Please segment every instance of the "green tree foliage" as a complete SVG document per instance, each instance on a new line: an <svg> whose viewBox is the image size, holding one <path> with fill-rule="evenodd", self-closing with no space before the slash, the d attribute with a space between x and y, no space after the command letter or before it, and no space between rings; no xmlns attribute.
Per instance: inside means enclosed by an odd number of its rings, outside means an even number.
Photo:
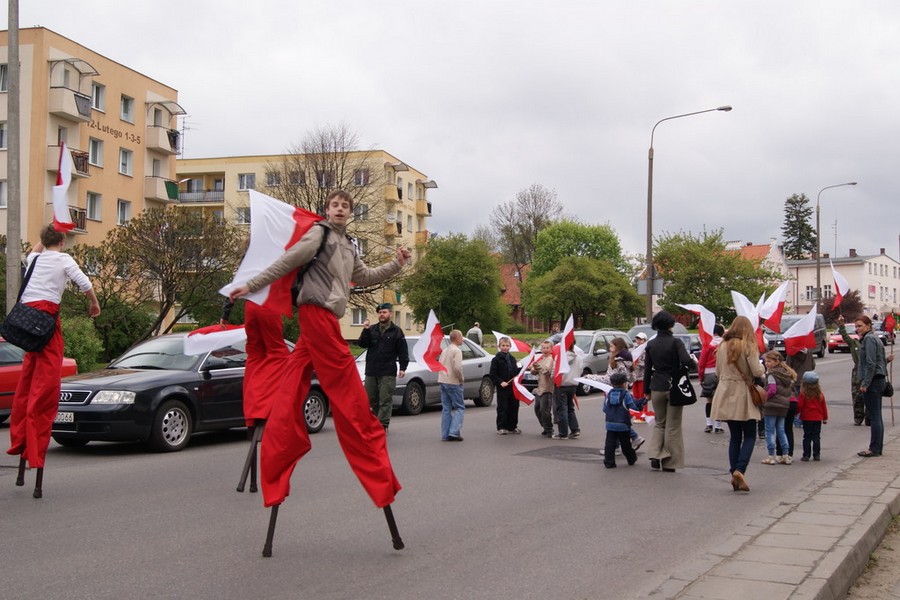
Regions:
<svg viewBox="0 0 900 600"><path fill-rule="evenodd" d="M699 303L714 313L721 322L729 323L735 316L731 294L732 290L739 291L754 303L764 291L768 293L774 290L779 280L779 275L751 261L743 259L737 251L727 251L722 229L711 233L703 232L699 237L689 233L666 234L658 239L654 251L654 259L661 277L666 281L664 293L659 302L660 306L673 313L685 313L677 304Z"/></svg>
<svg viewBox="0 0 900 600"><path fill-rule="evenodd" d="M564 257L579 256L609 261L621 274L628 272L628 266L623 256L620 242L616 233L609 224L595 225L588 225L569 220L563 220L546 227L538 233L530 277L540 276L553 270Z"/></svg>
<svg viewBox="0 0 900 600"><path fill-rule="evenodd" d="M809 223L813 212L809 198L804 194L794 194L785 201L784 222L782 227L783 245L783 250L786 258L790 260L797 260L806 258L816 251L817 243L815 227Z"/></svg>
<svg viewBox="0 0 900 600"><path fill-rule="evenodd" d="M555 319L564 320L571 312L586 328L593 328L624 324L643 312L643 302L627 278L615 269L609 261L580 256L570 256L561 259L553 269L540 276L530 276L523 286L523 303L529 313L544 319Z"/></svg>
<svg viewBox="0 0 900 600"><path fill-rule="evenodd" d="M101 358L103 350L103 345L91 319L85 315L78 317L70 317L61 321L65 346L63 354L76 360L79 372L91 371Z"/></svg>
<svg viewBox="0 0 900 600"><path fill-rule="evenodd" d="M497 329L502 332L507 320L507 310L501 299L502 286L498 262L483 241L472 241L462 234L450 234L446 236L437 236L430 240L427 254L414 265L414 271L401 285L401 290L406 296L406 304L411 307L416 320L424 322L432 308L443 325L480 322L483 330Z"/></svg>

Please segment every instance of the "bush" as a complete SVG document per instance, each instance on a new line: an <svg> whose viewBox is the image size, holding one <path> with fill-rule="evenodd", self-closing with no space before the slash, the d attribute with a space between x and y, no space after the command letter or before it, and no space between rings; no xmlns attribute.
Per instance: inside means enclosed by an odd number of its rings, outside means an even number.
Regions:
<svg viewBox="0 0 900 600"><path fill-rule="evenodd" d="M95 364L99 362L103 349L103 345L91 319L86 317L69 317L61 321L64 340L64 352L65 356L75 359L78 365L79 372L86 372L92 370Z"/></svg>

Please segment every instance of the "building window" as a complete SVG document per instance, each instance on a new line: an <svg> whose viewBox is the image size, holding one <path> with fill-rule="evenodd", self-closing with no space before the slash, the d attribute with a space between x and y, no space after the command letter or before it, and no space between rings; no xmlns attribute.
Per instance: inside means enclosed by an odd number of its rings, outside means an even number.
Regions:
<svg viewBox="0 0 900 600"><path fill-rule="evenodd" d="M8 184L6 180L0 180L0 208L7 208L8 204Z"/></svg>
<svg viewBox="0 0 900 600"><path fill-rule="evenodd" d="M354 218L360 220L369 220L369 208L368 204L355 204L353 210Z"/></svg>
<svg viewBox="0 0 900 600"><path fill-rule="evenodd" d="M134 99L123 94L121 97L121 103L120 118L125 121L130 123L134 123Z"/></svg>
<svg viewBox="0 0 900 600"><path fill-rule="evenodd" d="M236 223L240 225L249 225L251 221L250 207L236 207Z"/></svg>
<svg viewBox="0 0 900 600"><path fill-rule="evenodd" d="M407 199L411 201L412 199L413 201L413 184L409 183L407 186Z"/></svg>
<svg viewBox="0 0 900 600"><path fill-rule="evenodd" d="M161 161L158 159L153 159L151 169L151 173L153 177L161 177Z"/></svg>
<svg viewBox="0 0 900 600"><path fill-rule="evenodd" d="M8 92L8 64L0 64L0 92Z"/></svg>
<svg viewBox="0 0 900 600"><path fill-rule="evenodd" d="M101 167L103 166L103 142L104 141L92 138L89 141L89 164Z"/></svg>
<svg viewBox="0 0 900 600"><path fill-rule="evenodd" d="M8 137L7 128L7 122L0 122L0 149L7 149L7 135Z"/></svg>
<svg viewBox="0 0 900 600"><path fill-rule="evenodd" d="M412 215L407 215L407 221L406 225L408 234L409 233L411 233L413 229L413 220Z"/></svg>
<svg viewBox="0 0 900 600"><path fill-rule="evenodd" d="M116 224L122 226L129 224L131 217L131 203L132 202L120 199L117 202L117 217Z"/></svg>
<svg viewBox="0 0 900 600"><path fill-rule="evenodd" d="M405 325L405 329L409 330L412 329L412 313L407 312L406 315Z"/></svg>
<svg viewBox="0 0 900 600"><path fill-rule="evenodd" d="M133 152L126 149L120 149L119 162L119 173L130 176L133 174Z"/></svg>
<svg viewBox="0 0 900 600"><path fill-rule="evenodd" d="M102 195L94 192L87 192L86 205L86 218L91 220L98 221L102 220Z"/></svg>
<svg viewBox="0 0 900 600"><path fill-rule="evenodd" d="M825 284L823 287L822 291L823 295L823 298L828 299L833 297L832 289L831 288L831 284Z"/></svg>
<svg viewBox="0 0 900 600"><path fill-rule="evenodd" d="M213 181L213 191L224 192L224 178L215 178ZM201 190L196 190L199 191Z"/></svg>
<svg viewBox="0 0 900 600"><path fill-rule="evenodd" d="M365 186L369 185L370 179L370 171L367 169L357 169L354 173L354 184L358 186Z"/></svg>
<svg viewBox="0 0 900 600"><path fill-rule="evenodd" d="M366 309L357 308L353 308L351 312L352 318L351 324L360 326L366 321L367 317Z"/></svg>
<svg viewBox="0 0 900 600"><path fill-rule="evenodd" d="M276 172L266 172L266 185L270 187L275 187L281 185L281 180L280 173Z"/></svg>
<svg viewBox="0 0 900 600"><path fill-rule="evenodd" d="M814 301L816 295L815 291L815 287L810 285L811 286L806 286L805 299L809 301Z"/></svg>
<svg viewBox="0 0 900 600"><path fill-rule="evenodd" d="M92 108L101 111L105 111L105 86L97 83L92 83Z"/></svg>
<svg viewBox="0 0 900 600"><path fill-rule="evenodd" d="M244 173L242 174L238 174L238 190L246 190L255 189L255 173Z"/></svg>
<svg viewBox="0 0 900 600"><path fill-rule="evenodd" d="M301 171L291 171L289 176L290 180L290 184L294 186L305 186L306 183L305 178L305 173Z"/></svg>
<svg viewBox="0 0 900 600"><path fill-rule="evenodd" d="M362 255L367 255L369 250L369 240L365 238L357 238L359 243L359 250Z"/></svg>
<svg viewBox="0 0 900 600"><path fill-rule="evenodd" d="M324 188L329 189L335 186L334 185L335 175L333 171L317 171L317 181L320 188Z"/></svg>
<svg viewBox="0 0 900 600"><path fill-rule="evenodd" d="M158 127L162 127L164 123L163 122L163 111L159 108L154 108L153 122L154 126Z"/></svg>

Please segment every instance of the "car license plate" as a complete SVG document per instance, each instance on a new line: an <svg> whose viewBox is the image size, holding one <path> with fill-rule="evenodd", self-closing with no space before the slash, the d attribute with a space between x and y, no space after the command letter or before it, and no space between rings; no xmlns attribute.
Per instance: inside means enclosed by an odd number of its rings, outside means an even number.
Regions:
<svg viewBox="0 0 900 600"><path fill-rule="evenodd" d="M58 412L54 420L54 423L74 423L74 413L70 412Z"/></svg>

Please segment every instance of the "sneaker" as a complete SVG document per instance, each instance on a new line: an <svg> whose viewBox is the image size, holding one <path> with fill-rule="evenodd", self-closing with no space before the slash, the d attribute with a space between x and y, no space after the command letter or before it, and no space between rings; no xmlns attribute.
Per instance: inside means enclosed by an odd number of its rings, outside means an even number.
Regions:
<svg viewBox="0 0 900 600"><path fill-rule="evenodd" d="M552 434L553 436L552 431L543 431L542 430L541 435L545 437L550 437Z"/></svg>
<svg viewBox="0 0 900 600"><path fill-rule="evenodd" d="M552 434L551 439L558 440L565 440L569 439L567 435Z"/></svg>
<svg viewBox="0 0 900 600"><path fill-rule="evenodd" d="M576 431L572 431L569 435L569 438L577 438L581 436L580 430Z"/></svg>
<svg viewBox="0 0 900 600"><path fill-rule="evenodd" d="M802 456L800 460L803 462L807 462L811 459L807 456Z"/></svg>
<svg viewBox="0 0 900 600"><path fill-rule="evenodd" d="M781 464L785 464L785 456L782 455L778 455L776 458L776 463Z"/></svg>
<svg viewBox="0 0 900 600"><path fill-rule="evenodd" d="M820 457L818 456L814 456L813 459L813 461L820 461Z"/></svg>
<svg viewBox="0 0 900 600"><path fill-rule="evenodd" d="M773 456L768 456L760 462L763 464L768 465L773 465L778 464Z"/></svg>
<svg viewBox="0 0 900 600"><path fill-rule="evenodd" d="M638 437L632 442L632 446L635 451L636 451L644 444L646 440L642 437Z"/></svg>
<svg viewBox="0 0 900 600"><path fill-rule="evenodd" d="M722 434L725 432L724 428L720 427L716 427L714 430L714 433L717 434Z"/></svg>
<svg viewBox="0 0 900 600"><path fill-rule="evenodd" d="M520 429L517 428L509 431L507 432L510 434L520 434L522 433Z"/></svg>
<svg viewBox="0 0 900 600"><path fill-rule="evenodd" d="M714 428L710 425L707 425L704 430L705 433L712 433L713 429Z"/></svg>
<svg viewBox="0 0 900 600"><path fill-rule="evenodd" d="M508 430L504 429L498 429L497 432L498 435L506 435L510 432Z"/></svg>
<svg viewBox="0 0 900 600"><path fill-rule="evenodd" d="M784 455L782 464L787 465L791 465L793 461L793 458L789 455Z"/></svg>

